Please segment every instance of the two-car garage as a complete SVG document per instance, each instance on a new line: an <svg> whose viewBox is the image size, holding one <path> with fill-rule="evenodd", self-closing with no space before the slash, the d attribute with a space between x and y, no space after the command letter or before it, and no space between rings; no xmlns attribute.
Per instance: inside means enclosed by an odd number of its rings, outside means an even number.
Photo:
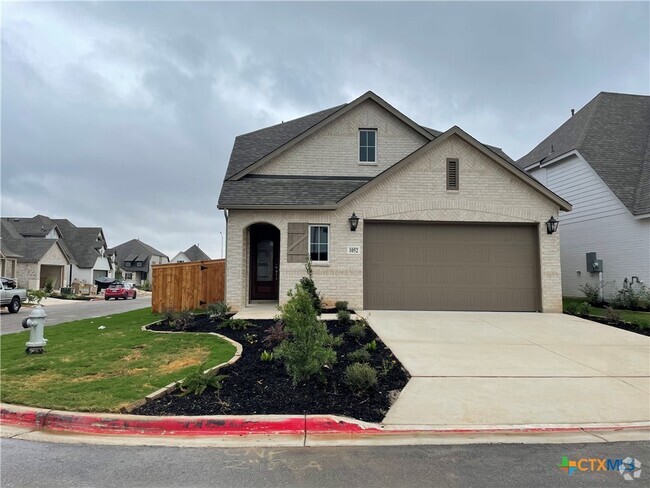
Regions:
<svg viewBox="0 0 650 488"><path fill-rule="evenodd" d="M536 225L414 222L402 223L365 220L364 225L364 310L448 310L483 311L541 311L538 233Z"/></svg>

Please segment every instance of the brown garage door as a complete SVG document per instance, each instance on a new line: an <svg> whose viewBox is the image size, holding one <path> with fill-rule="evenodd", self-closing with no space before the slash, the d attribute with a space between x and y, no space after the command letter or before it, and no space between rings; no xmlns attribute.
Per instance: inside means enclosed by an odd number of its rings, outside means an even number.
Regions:
<svg viewBox="0 0 650 488"><path fill-rule="evenodd" d="M410 310L537 311L539 307L540 288L537 228L533 226L515 225L451 224L412 223L406 224L372 222L366 221L364 225L364 309Z"/></svg>

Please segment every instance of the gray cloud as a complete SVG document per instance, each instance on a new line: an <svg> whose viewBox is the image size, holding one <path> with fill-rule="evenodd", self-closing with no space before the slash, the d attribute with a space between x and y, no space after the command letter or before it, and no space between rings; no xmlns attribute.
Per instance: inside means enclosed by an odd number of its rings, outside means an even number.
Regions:
<svg viewBox="0 0 650 488"><path fill-rule="evenodd" d="M171 255L198 242L212 257L218 257L224 221L215 204L235 135L345 102L371 89L418 122L442 130L457 124L480 140L504 148L512 157L519 158L599 91L649 93L650 8L647 3L187 3L78 3L3 4L2 29L2 214L26 216L38 213L68 218L79 225L102 225L112 246L136 236Z"/></svg>

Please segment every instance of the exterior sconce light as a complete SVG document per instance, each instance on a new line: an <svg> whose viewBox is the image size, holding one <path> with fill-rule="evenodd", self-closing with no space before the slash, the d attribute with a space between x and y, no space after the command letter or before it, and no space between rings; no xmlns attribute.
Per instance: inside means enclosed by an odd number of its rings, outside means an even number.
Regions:
<svg viewBox="0 0 650 488"><path fill-rule="evenodd" d="M353 212L352 216L348 219L350 226L350 230L352 231L356 231L358 225L359 219L354 212Z"/></svg>
<svg viewBox="0 0 650 488"><path fill-rule="evenodd" d="M559 225L559 221L554 218L552 215L549 220L546 223L547 230L547 234L551 234L557 231L558 225Z"/></svg>

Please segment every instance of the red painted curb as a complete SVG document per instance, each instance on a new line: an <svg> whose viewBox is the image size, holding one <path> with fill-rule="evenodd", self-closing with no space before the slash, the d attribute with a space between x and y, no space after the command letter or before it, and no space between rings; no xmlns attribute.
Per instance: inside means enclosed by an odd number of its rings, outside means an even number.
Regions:
<svg viewBox="0 0 650 488"><path fill-rule="evenodd" d="M15 407L7 408L5 405L0 408L0 422L16 426L38 428L38 429L42 428L45 418L50 410L42 409L32 409L25 407Z"/></svg>

